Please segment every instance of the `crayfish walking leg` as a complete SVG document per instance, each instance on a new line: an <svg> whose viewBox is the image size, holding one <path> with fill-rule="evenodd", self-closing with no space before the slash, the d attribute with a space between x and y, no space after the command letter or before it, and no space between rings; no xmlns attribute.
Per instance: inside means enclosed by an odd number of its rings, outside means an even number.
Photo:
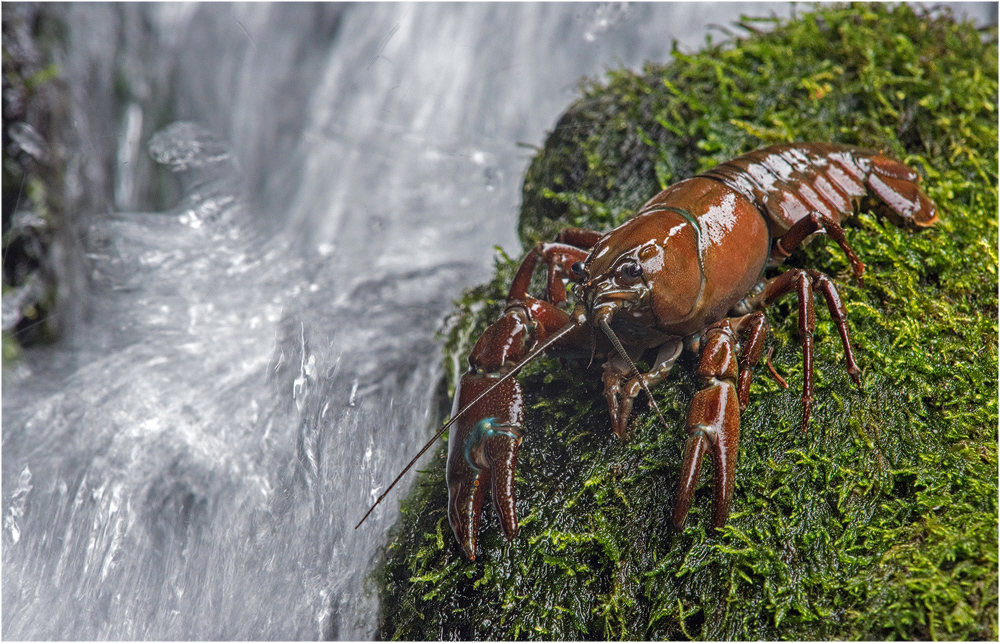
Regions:
<svg viewBox="0 0 1000 643"><path fill-rule="evenodd" d="M846 310L832 281L827 275L815 270L792 269L768 281L761 292L753 299L753 306L768 306L783 296L794 291L798 296L798 329L803 352L803 389L802 398L803 408L802 431L806 430L810 419L813 397L813 334L815 327L815 316L813 300L814 289L818 290L825 298L829 311L838 330L844 350L848 373L857 387L861 389L860 370L854 358L847 325Z"/></svg>

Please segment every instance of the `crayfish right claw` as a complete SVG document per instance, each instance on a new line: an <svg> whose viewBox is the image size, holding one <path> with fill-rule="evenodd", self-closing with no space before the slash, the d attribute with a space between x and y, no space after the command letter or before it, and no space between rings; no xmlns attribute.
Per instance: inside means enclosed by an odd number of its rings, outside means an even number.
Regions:
<svg viewBox="0 0 1000 643"><path fill-rule="evenodd" d="M483 500L485 492L481 484L481 472L464 471L460 474L454 476L450 465L448 473L449 502L448 506L449 520L456 538L461 545L467 557L471 560L475 560L476 541L481 514Z"/></svg>
<svg viewBox="0 0 1000 643"><path fill-rule="evenodd" d="M492 481L492 494L494 507L500 519L501 526L508 541L513 540L518 530L518 523L515 506L515 473L519 446L522 439L520 427L509 425L493 425L494 434L486 439L484 450L486 459L489 463Z"/></svg>
<svg viewBox="0 0 1000 643"><path fill-rule="evenodd" d="M446 476L449 489L449 520L455 535L469 559L474 561L480 520L487 486L492 488L494 505L506 537L509 541L517 534L518 524L515 507L514 480L518 451L522 438L519 426L499 423L495 418L484 418L470 427L462 425L453 437L454 442L450 450Z"/></svg>

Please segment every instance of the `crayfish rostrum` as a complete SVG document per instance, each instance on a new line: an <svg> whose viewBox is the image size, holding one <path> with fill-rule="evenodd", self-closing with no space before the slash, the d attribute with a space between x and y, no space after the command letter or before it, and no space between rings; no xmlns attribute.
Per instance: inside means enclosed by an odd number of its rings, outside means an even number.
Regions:
<svg viewBox="0 0 1000 643"><path fill-rule="evenodd" d="M842 341L848 373L860 388L860 371L853 356L844 306L830 277L816 270L794 268L767 279L764 270L781 264L797 246L816 233L826 233L842 248L860 284L865 266L850 247L841 224L867 198L896 225L912 228L932 226L937 219L936 206L919 187L915 171L881 153L836 144L796 143L762 148L673 185L650 199L631 220L607 233L569 227L554 242L537 244L524 258L511 284L504 314L486 330L469 355L470 370L461 378L453 415L406 469L448 428L452 427L447 465L450 524L467 557L474 561L482 506L489 487L505 536L512 540L518 531L514 485L515 470L525 422L523 393L514 375L544 350L580 349L603 358L603 383L613 431L621 438L626 434L634 399L644 390L654 411L666 425L649 390L664 380L684 349L698 354L697 375L701 386L692 399L684 426L687 436L672 523L682 529L697 486L703 456L708 452L714 465L712 526L721 527L729 515L738 449L741 411L746 408L755 365L759 362L769 327L763 309L792 291L798 297L798 328L803 354L802 430L808 426L813 396L814 291L822 294ZM530 280L539 263L547 265L547 291L544 299L528 295ZM645 352L655 350L651 371L641 373L634 364ZM567 302L566 282L574 282L575 305Z"/></svg>

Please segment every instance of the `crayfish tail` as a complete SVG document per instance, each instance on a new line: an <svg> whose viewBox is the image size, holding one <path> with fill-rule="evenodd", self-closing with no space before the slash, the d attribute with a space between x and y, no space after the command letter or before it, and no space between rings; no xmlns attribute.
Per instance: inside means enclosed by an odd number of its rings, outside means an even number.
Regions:
<svg viewBox="0 0 1000 643"><path fill-rule="evenodd" d="M885 212L893 223L906 228L919 228L933 226L938 220L935 203L923 192L918 183L919 175L904 164L880 154L871 157L871 172L867 180L868 187L885 205Z"/></svg>

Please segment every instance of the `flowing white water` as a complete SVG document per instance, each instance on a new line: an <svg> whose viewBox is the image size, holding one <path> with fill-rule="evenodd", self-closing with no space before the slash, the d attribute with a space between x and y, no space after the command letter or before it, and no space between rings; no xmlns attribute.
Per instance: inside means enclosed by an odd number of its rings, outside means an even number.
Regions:
<svg viewBox="0 0 1000 643"><path fill-rule="evenodd" d="M75 213L82 239L79 269L90 285L68 303L80 312L62 345L27 352L24 362L3 375L3 637L10 639L361 639L373 635L379 606L368 576L414 474L355 532L354 524L429 434L435 418L434 391L441 377L439 344L433 336L460 291L490 274L494 244L518 253L515 231L521 180L532 153L516 143L538 145L576 93L579 77L668 57L674 37L690 50L703 43L708 23L729 24L741 13L790 15L790 6L766 4L478 4L247 5L75 5L63 9L70 35L64 68L79 116L78 200L92 208ZM147 212L157 179L146 150L181 176L180 202L164 212ZM105 215L100 195L117 210Z"/></svg>

